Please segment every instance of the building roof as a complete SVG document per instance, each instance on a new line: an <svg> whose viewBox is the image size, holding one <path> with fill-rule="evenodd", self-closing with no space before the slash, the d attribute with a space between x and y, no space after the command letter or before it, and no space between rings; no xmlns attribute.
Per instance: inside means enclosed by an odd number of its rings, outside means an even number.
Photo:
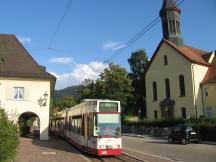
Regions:
<svg viewBox="0 0 216 162"><path fill-rule="evenodd" d="M163 0L163 3L162 8L176 7L176 3L175 0Z"/></svg>
<svg viewBox="0 0 216 162"><path fill-rule="evenodd" d="M55 76L52 75L47 72L46 72L45 68L39 65L38 64L31 56L23 46L18 40L15 35L1 34L0 35L0 77L25 78L31 78L55 81L56 80Z"/></svg>
<svg viewBox="0 0 216 162"><path fill-rule="evenodd" d="M167 39L162 39L153 55L146 70L146 72L147 72L153 61L158 52L161 47L162 44L165 43L169 46L173 48L174 50L178 51L178 53L191 62L197 64L204 66L211 67L211 64L207 61L210 56L207 56L211 54L210 53L206 51L200 49L185 45L179 46L178 46L170 41L166 40Z"/></svg>
<svg viewBox="0 0 216 162"><path fill-rule="evenodd" d="M160 16L165 12L163 11L170 10L175 10L179 12L181 12L181 10L177 7L176 2L175 0L163 0L162 8L161 8L160 12Z"/></svg>
<svg viewBox="0 0 216 162"><path fill-rule="evenodd" d="M180 53L183 56L190 61L194 63L199 64L205 66L210 66L212 65L207 62L209 61L206 61L206 59L210 53L206 51L200 49L185 45L179 46L178 46L170 41L169 41L165 39L161 40L164 42L165 42Z"/></svg>
<svg viewBox="0 0 216 162"><path fill-rule="evenodd" d="M213 60L212 63L211 67L209 68L202 82L202 84L205 84L212 83L216 82L216 55L214 54L215 55Z"/></svg>

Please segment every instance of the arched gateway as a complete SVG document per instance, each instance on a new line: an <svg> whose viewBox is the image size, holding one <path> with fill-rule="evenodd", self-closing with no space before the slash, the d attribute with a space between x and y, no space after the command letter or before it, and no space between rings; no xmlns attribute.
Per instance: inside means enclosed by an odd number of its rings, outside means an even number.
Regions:
<svg viewBox="0 0 216 162"><path fill-rule="evenodd" d="M21 114L18 119L19 128L20 132L20 136L25 136L32 137L37 138L35 137L40 137L40 119L38 115L32 112L25 112Z"/></svg>

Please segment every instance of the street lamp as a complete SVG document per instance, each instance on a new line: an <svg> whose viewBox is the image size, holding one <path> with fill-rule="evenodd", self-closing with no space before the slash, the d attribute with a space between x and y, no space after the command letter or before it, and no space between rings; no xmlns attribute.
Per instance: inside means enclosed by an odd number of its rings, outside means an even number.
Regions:
<svg viewBox="0 0 216 162"><path fill-rule="evenodd" d="M141 111L140 107L138 111L139 117L138 117L140 121L141 119Z"/></svg>
<svg viewBox="0 0 216 162"><path fill-rule="evenodd" d="M42 108L42 106L46 106L46 102L48 98L48 93L46 91L43 95L43 99L41 96L39 100L38 98L38 103Z"/></svg>

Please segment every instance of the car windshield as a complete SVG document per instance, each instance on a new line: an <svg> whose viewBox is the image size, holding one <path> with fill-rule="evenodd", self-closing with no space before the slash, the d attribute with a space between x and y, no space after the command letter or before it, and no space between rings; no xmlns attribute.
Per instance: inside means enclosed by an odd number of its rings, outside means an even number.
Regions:
<svg viewBox="0 0 216 162"><path fill-rule="evenodd" d="M98 114L97 117L97 126L96 126L94 131L94 135L99 136L118 136L122 135L120 133L120 115L118 114Z"/></svg>
<svg viewBox="0 0 216 162"><path fill-rule="evenodd" d="M191 127L187 127L186 131L188 132L193 131L193 128Z"/></svg>

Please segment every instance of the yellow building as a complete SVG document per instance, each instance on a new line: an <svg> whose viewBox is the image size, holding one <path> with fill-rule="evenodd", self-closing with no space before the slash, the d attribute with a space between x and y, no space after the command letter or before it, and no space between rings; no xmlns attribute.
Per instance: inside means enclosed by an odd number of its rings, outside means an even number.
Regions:
<svg viewBox="0 0 216 162"><path fill-rule="evenodd" d="M164 0L160 15L162 20L163 34L163 38L157 48L150 61L150 63L146 72L146 92L147 114L147 118L154 119L164 118L169 119L174 118L209 117L216 116L216 100L214 100L216 93L216 61L215 52L209 52L189 46L183 44L183 40L180 36L180 24L179 17L181 10L176 5L174 0Z"/></svg>

